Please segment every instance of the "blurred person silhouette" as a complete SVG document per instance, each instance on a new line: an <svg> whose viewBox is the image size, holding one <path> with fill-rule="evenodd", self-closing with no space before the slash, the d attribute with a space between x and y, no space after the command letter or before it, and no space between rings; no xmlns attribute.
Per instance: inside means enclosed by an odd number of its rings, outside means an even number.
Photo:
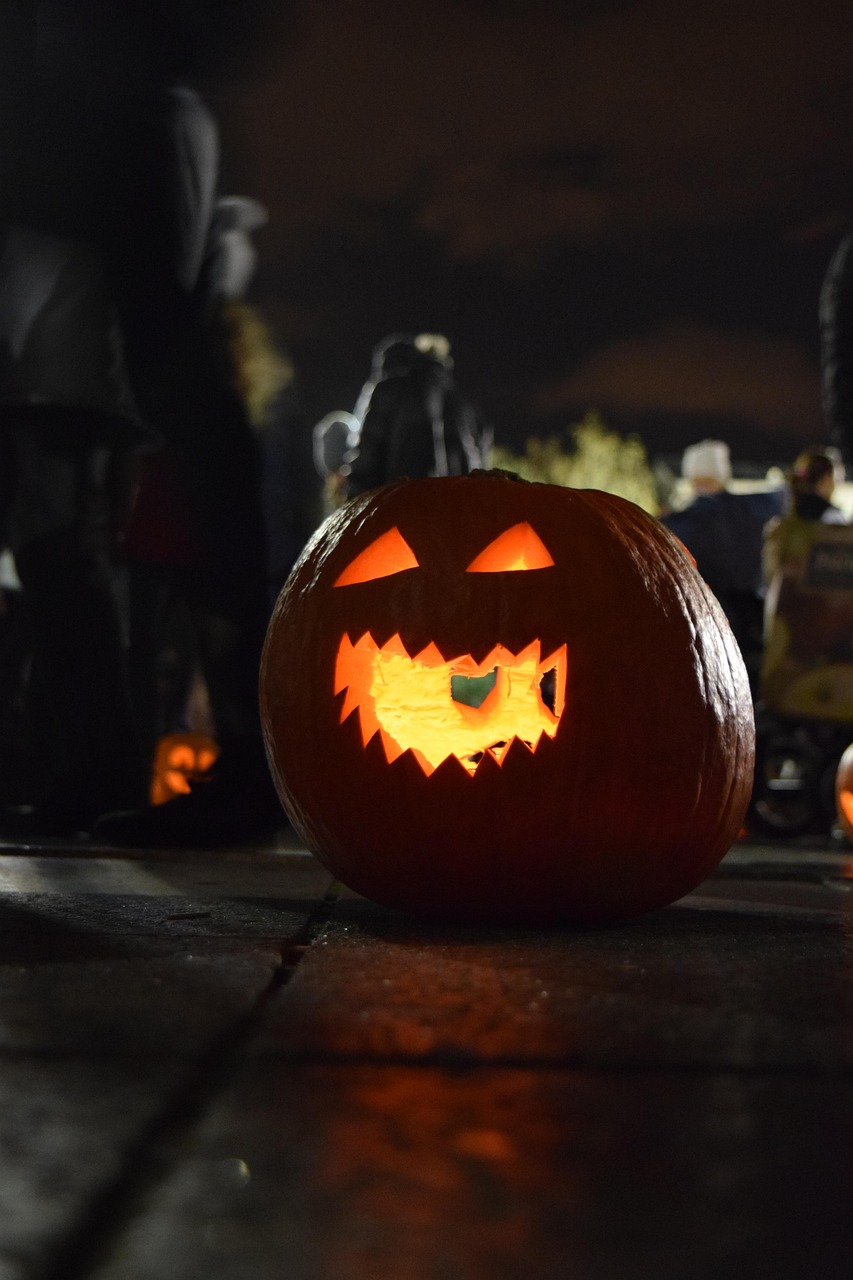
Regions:
<svg viewBox="0 0 853 1280"><path fill-rule="evenodd" d="M845 481L845 469L840 450L830 446L822 449L812 448L802 451L794 462L790 476L791 513L800 519L813 520L828 524L847 524L847 518L844 513L832 500L838 486Z"/></svg>
<svg viewBox="0 0 853 1280"><path fill-rule="evenodd" d="M796 521L809 521L832 525L844 525L848 523L847 516L832 500L837 488L845 480L845 470L840 450L831 445L824 448L807 448L798 455L788 475L788 495L786 512L770 521L765 530L763 548L763 562L765 583L769 587L780 567L789 530Z"/></svg>
<svg viewBox="0 0 853 1280"><path fill-rule="evenodd" d="M216 321L221 327L235 383L258 443L261 473L261 502L266 551L268 596L272 605L297 558L322 516L320 479L314 467L312 435L299 392L297 374L291 355L275 337L260 310L246 299L257 258L251 234L267 222L266 210L255 200L233 196L220 199L213 239L216 246L208 272L207 292L216 305Z"/></svg>
<svg viewBox="0 0 853 1280"><path fill-rule="evenodd" d="M1 192L3 225L87 247L90 282L97 277L118 319L117 335L136 412L172 448L202 548L196 571L197 591L220 621L219 643L234 672L231 728L216 777L181 806L137 807L134 788L103 803L103 809L132 808L135 812L101 829L102 838L131 843L217 843L252 836L281 818L263 753L256 692L258 661L268 614L258 448L215 325L211 324L208 278L219 174L218 133L212 115L187 80L230 35L229 56L242 44L255 15L270 7L249 2L235 15L223 1L202 5L183 0L112 5L92 0L44 0L29 9L34 21L16 31L27 65L15 88L14 134L3 151ZM118 700L101 697L106 671L120 666L121 649L102 640L112 659L83 664L76 674L78 703L117 707ZM101 472L92 480L91 451L84 454L91 496L83 523L86 547L106 526L93 512L104 493ZM115 628L96 615L104 593L77 610L88 617L87 630L112 635ZM45 467L32 467L30 496L44 485ZM75 491L83 494L80 451L75 448ZM20 571L25 592L34 575L25 563ZM107 729L95 726L89 736L100 741ZM72 435L62 436L63 459ZM26 449L36 436L27 431Z"/></svg>
<svg viewBox="0 0 853 1280"><path fill-rule="evenodd" d="M415 335L400 333L388 334L376 344L371 353L371 364L369 373L359 393L353 412L358 424L362 422L376 384L390 374L405 372L409 351L415 340Z"/></svg>
<svg viewBox="0 0 853 1280"><path fill-rule="evenodd" d="M6 223L0 249L0 467L4 476L2 509L3 539L13 554L31 627L34 678L40 693L29 704L34 710L31 734L39 765L28 800L36 808L30 824L34 833L66 835L89 829L100 813L120 805L138 804L145 793L145 764L137 740L125 676L121 622L113 587L111 540L115 513L108 485L115 456L144 437L124 368L116 315L98 258L84 242Z"/></svg>
<svg viewBox="0 0 853 1280"><path fill-rule="evenodd" d="M314 465L312 432L300 395L296 369L287 348L276 340L259 311L245 302L230 304L226 309L226 320L236 365L238 384L247 404L250 420L259 441L262 477L261 487L267 561L267 584L270 606L274 604L301 551L323 517L321 482Z"/></svg>
<svg viewBox="0 0 853 1280"><path fill-rule="evenodd" d="M261 511L264 534L268 594L272 604L304 545L322 517L319 479L313 466L311 434L298 389L296 372L292 357L274 337L260 310L246 299L258 257L251 235L267 222L267 212L259 202L244 196L226 196L217 200L200 287L207 301L212 326L223 348L223 358L254 435L259 458Z"/></svg>
<svg viewBox="0 0 853 1280"><path fill-rule="evenodd" d="M165 442L138 460L132 501L122 533L121 546L128 579L130 666L138 715L149 755L161 735L191 727L187 707L202 675L218 739L225 742L241 731L240 706L243 689L242 669L228 643L222 644L222 621L205 590L199 591L199 570L204 564L204 542L175 447ZM243 299L256 261L249 233L265 223L265 211L255 200L230 196L217 201L204 288L211 328L223 343L222 353L258 441L269 588L273 601L296 556L320 517L309 491L319 487L309 459L303 462L298 454L311 450L307 424L295 393L293 363L276 347L260 314Z"/></svg>
<svg viewBox="0 0 853 1280"><path fill-rule="evenodd" d="M220 754L210 777L197 780L188 797L101 822L97 833L119 842L221 843L271 834L284 822L263 755L257 711L257 671L269 605L271 575L281 573L280 557L296 554L292 495L280 487L275 504L269 498L270 453L282 448L288 463L287 482L298 488L286 444L298 408L292 400L293 364L275 349L260 315L243 298L256 262L250 233L265 222L265 210L252 199L227 196L216 201L207 251L197 285L202 321L208 333L233 436L185 441L178 432L167 435L161 448L143 458L121 545L128 570L130 657L137 712L150 755L158 737L182 725L167 722L164 693L172 694L172 712L191 728L189 707L202 677ZM217 450L219 467L235 467L233 474L206 475L218 504L213 513L197 501L193 470L204 447ZM210 535L230 532L235 541L229 546ZM172 681L164 683L164 659L171 661ZM222 513L226 495L241 507Z"/></svg>
<svg viewBox="0 0 853 1280"><path fill-rule="evenodd" d="M26 706L34 763L27 792L17 797L33 805L24 829L35 834L72 835L87 829L104 809L138 802L145 793L145 763L137 742L125 677L121 621L114 592L110 550L112 519L111 483L116 455L143 439L145 432L130 389L116 307L103 259L91 242L90 227L80 213L79 171L64 149L52 78L46 74L40 40L45 15L40 5L24 1L0 13L2 145L0 149L0 452L2 541L13 553L29 624L33 654ZM2 821L11 835L22 830L7 812Z"/></svg>
<svg viewBox="0 0 853 1280"><path fill-rule="evenodd" d="M346 500L347 474L346 469L347 458L357 439L359 420L355 414L339 410L325 415L313 428L313 451L314 467L323 484L323 511L327 516Z"/></svg>
<svg viewBox="0 0 853 1280"><path fill-rule="evenodd" d="M423 333L416 336L392 334L375 349L371 373L357 404L358 436L346 462L348 498L401 477L414 478L435 475L462 475L487 464L493 434L477 408L456 387L449 341L444 335Z"/></svg>
<svg viewBox="0 0 853 1280"><path fill-rule="evenodd" d="M722 606L743 655L754 694L756 692L763 646L763 604L765 589L762 565L763 532L768 522L784 510L786 498L782 488L758 492L734 493L729 489L732 473L729 446L723 441L707 439L685 448L682 460L682 474L690 482L694 498L683 510L665 515L661 520L684 544L696 560L698 570Z"/></svg>

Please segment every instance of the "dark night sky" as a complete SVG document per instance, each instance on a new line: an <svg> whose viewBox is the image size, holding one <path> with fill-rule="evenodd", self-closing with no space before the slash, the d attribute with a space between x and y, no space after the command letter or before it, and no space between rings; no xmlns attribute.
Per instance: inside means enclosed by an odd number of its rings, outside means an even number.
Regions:
<svg viewBox="0 0 853 1280"><path fill-rule="evenodd" d="M703 434L724 434L740 458L788 460L802 443L822 440L816 316L821 277L853 210L853 8L836 0L771 4L761 0L685 5L682 0L593 0L565 4L435 0L429 7L325 0L303 4L282 54L270 48L262 76L211 91L223 128L227 186L263 200L271 219L257 239L261 260L253 297L294 353L310 414L352 407L376 340L394 330L440 329L453 341L460 380L484 404L502 441L557 430L594 406L616 427L640 430L651 451L680 448Z"/></svg>

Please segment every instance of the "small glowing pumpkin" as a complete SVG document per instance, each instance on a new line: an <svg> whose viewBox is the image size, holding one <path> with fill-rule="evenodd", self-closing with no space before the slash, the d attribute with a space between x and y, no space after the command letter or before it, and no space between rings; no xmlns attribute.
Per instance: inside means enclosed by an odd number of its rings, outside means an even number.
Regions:
<svg viewBox="0 0 853 1280"><path fill-rule="evenodd" d="M838 821L841 828L848 840L853 844L853 743L842 754L837 767L835 777L835 789L836 809Z"/></svg>
<svg viewBox="0 0 853 1280"><path fill-rule="evenodd" d="M267 634L261 669L261 710L269 759L279 793L296 831L326 866L348 886L379 902L445 919L475 922L602 921L627 917L669 903L695 887L715 867L738 834L750 795L754 752L753 707L743 662L723 613L677 541L644 511L609 494L521 482L502 473L477 473L467 477L403 481L354 499L327 521L310 542L280 595Z"/></svg>
<svg viewBox="0 0 853 1280"><path fill-rule="evenodd" d="M210 770L219 755L219 746L213 739L204 734L189 732L168 734L160 738L156 746L152 770L150 796L151 804L158 805L190 792L192 782Z"/></svg>

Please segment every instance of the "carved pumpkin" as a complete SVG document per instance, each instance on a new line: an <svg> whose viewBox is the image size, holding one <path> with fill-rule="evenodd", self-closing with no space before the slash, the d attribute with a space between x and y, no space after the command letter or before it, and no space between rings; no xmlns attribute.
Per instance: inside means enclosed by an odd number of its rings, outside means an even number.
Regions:
<svg viewBox="0 0 853 1280"><path fill-rule="evenodd" d="M835 790L836 808L839 825L849 841L853 844L853 743L842 754L837 767L835 777Z"/></svg>
<svg viewBox="0 0 853 1280"><path fill-rule="evenodd" d="M156 747L152 771L150 798L152 804L158 805L190 791L192 782L208 771L219 756L219 745L205 734L187 732L166 735L159 740Z"/></svg>
<svg viewBox="0 0 853 1280"><path fill-rule="evenodd" d="M379 902L445 919L490 922L598 921L626 917L670 902L693 888L715 867L738 833L751 791L754 743L752 706L743 661L721 610L677 541L641 509L609 494L526 483L496 472L396 483L354 499L327 521L308 545L279 598L267 634L261 670L261 708L268 753L279 794L295 829L325 865L351 888Z"/></svg>

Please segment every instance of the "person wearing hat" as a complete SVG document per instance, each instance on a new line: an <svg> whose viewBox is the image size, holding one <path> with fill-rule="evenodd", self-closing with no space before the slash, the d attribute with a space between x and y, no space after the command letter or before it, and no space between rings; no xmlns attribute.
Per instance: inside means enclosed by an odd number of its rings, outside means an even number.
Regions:
<svg viewBox="0 0 853 1280"><path fill-rule="evenodd" d="M687 448L682 457L682 474L690 483L694 497L685 509L663 516L663 522L684 544L693 556L698 569L724 610L743 654L752 687L756 691L762 651L764 580L762 564L762 548L765 525L784 510L786 497L783 489L751 493L734 493L728 488L732 474L729 448L724 441L705 439Z"/></svg>
<svg viewBox="0 0 853 1280"><path fill-rule="evenodd" d="M685 449L682 460L682 475L690 481L695 494L718 493L725 489L732 477L729 447L723 441L706 439Z"/></svg>

